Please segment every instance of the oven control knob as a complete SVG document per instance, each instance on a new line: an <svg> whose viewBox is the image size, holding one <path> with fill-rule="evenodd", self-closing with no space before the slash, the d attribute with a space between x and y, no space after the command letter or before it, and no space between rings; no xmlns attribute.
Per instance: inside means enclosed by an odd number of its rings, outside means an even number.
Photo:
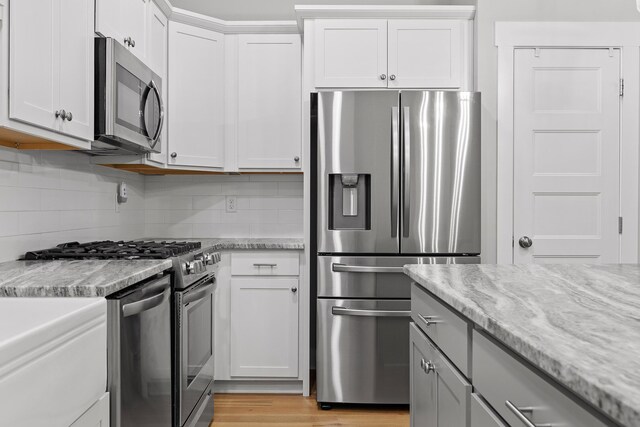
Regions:
<svg viewBox="0 0 640 427"><path fill-rule="evenodd" d="M204 260L205 264L209 265L213 265L214 263L214 261L213 254L209 253L204 253Z"/></svg>
<svg viewBox="0 0 640 427"><path fill-rule="evenodd" d="M196 268L195 262L185 262L185 264L184 265L186 274L191 274L195 272L195 268Z"/></svg>

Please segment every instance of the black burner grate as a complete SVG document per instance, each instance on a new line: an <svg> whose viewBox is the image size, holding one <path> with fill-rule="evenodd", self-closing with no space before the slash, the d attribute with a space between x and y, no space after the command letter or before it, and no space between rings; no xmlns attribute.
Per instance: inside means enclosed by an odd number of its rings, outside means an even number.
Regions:
<svg viewBox="0 0 640 427"><path fill-rule="evenodd" d="M58 245L50 249L28 252L24 256L23 260L84 259L164 259L184 254L201 248L201 242L169 241L96 241L85 243L71 242Z"/></svg>

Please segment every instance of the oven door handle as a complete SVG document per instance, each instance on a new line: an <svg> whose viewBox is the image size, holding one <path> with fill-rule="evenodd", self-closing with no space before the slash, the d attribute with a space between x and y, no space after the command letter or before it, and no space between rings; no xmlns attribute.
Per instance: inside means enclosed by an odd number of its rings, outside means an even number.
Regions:
<svg viewBox="0 0 640 427"><path fill-rule="evenodd" d="M183 299L183 305L185 305L201 300L205 298L212 293L215 287L215 278L213 278L208 285L204 285L193 291L186 294Z"/></svg>
<svg viewBox="0 0 640 427"><path fill-rule="evenodd" d="M332 270L335 272L365 273L403 273L404 271L403 267L377 266L357 266L349 265L338 263L332 263Z"/></svg>
<svg viewBox="0 0 640 427"><path fill-rule="evenodd" d="M397 310L378 310L356 309L350 309L342 307L338 307L334 306L332 309L332 314L335 315L353 316L362 317L411 317L411 311Z"/></svg>
<svg viewBox="0 0 640 427"><path fill-rule="evenodd" d="M131 303L126 304L122 306L122 311L123 317L128 317L134 315L136 315L154 308L160 305L165 302L169 294L170 289L166 287L163 291L145 299Z"/></svg>

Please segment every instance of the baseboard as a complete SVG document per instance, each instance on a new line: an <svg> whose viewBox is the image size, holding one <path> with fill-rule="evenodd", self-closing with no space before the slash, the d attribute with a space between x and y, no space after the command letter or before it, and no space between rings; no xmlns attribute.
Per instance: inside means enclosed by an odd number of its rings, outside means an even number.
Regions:
<svg viewBox="0 0 640 427"><path fill-rule="evenodd" d="M303 394L303 383L301 380L287 381L251 380L221 381L214 381L214 389L215 393L242 393L287 394Z"/></svg>

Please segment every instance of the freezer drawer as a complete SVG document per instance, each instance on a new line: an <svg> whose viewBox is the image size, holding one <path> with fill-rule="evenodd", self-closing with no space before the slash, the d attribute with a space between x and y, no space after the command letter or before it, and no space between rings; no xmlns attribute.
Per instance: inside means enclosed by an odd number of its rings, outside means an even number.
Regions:
<svg viewBox="0 0 640 427"><path fill-rule="evenodd" d="M409 346L410 300L363 300L319 299L317 303L318 318L317 367L317 402L383 404L409 404Z"/></svg>
<svg viewBox="0 0 640 427"><path fill-rule="evenodd" d="M403 273L403 266L407 264L476 264L480 262L480 257L388 257L352 256L348 257L332 256L318 256L318 297L348 298L411 298L411 279Z"/></svg>

